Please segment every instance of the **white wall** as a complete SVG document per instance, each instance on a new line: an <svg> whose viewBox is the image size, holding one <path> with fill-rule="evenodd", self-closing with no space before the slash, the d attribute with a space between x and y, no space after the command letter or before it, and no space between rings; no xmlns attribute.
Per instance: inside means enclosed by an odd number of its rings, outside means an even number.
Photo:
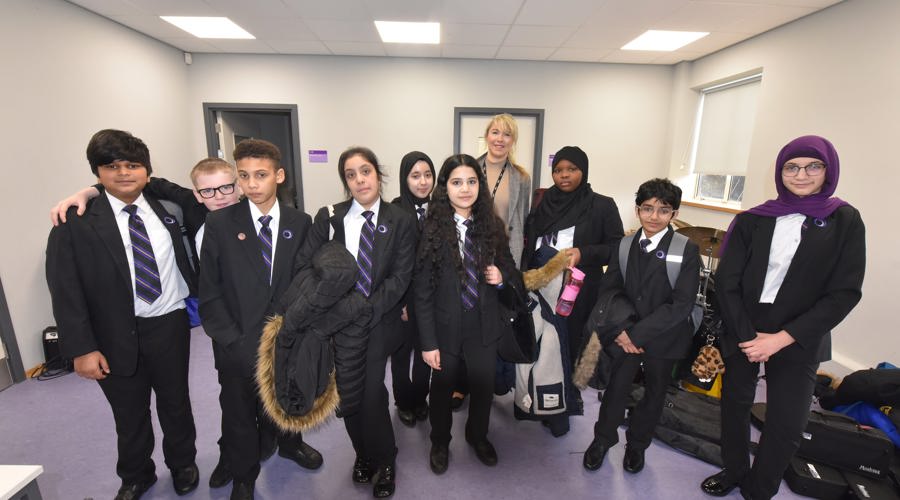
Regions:
<svg viewBox="0 0 900 500"><path fill-rule="evenodd" d="M0 246L0 276L3 282L24 366L29 368L43 361L40 333L47 325L54 324L44 273L44 253L50 225L47 213L52 203L76 189L95 183L84 154L90 135L103 128L128 129L148 144L156 173L165 175L186 170L195 158L187 123L187 73L181 52L65 2L54 0L4 0L0 6L0 67L4 68L0 84L4 119L0 121L0 150L4 151L2 200L4 217L0 221L4 244Z"/></svg>
<svg viewBox="0 0 900 500"><path fill-rule="evenodd" d="M617 198L628 226L633 223L632 196L639 182L665 173L666 145L672 68L657 66L605 65L571 63L296 56L264 56L195 54L189 75L190 89L189 115L195 156L205 155L201 102L297 103L299 110L305 208L309 212L344 198L335 166L339 155L348 145L366 145L374 150L390 175L385 187L385 198L390 199L399 193L397 174L400 159L409 150L420 149L430 155L438 167L452 151L454 107L495 107L540 108L545 110L543 160L564 145L581 145L591 158L590 179L595 190ZM328 149L328 164L309 164L306 153L311 149ZM544 186L551 184L549 175L543 176Z"/></svg>
<svg viewBox="0 0 900 500"><path fill-rule="evenodd" d="M900 254L896 250L898 238L894 193L900 182L900 168L895 167L893 148L900 138L900 99L896 96L900 85L900 35L897 23L900 18L900 3L895 0L849 0L697 61L676 67L673 85L669 159L670 175L677 176L696 105L696 92L691 88L762 67L763 75L744 198L745 209L776 196L773 171L776 154L787 141L804 134L817 134L828 138L837 146L843 170L836 194L859 209L867 226L867 274L861 303L834 332L834 359L852 368L871 366L881 360L900 360L900 337L896 330L896 305L891 297L900 279ZM732 216L685 208L683 218L705 220L710 225L726 228Z"/></svg>

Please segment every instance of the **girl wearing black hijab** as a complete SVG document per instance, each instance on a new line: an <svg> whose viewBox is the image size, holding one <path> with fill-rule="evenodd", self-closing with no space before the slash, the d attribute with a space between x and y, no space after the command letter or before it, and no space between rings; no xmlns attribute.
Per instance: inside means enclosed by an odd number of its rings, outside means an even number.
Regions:
<svg viewBox="0 0 900 500"><path fill-rule="evenodd" d="M597 293L604 266L608 263L624 233L623 226L617 206L612 198L595 193L588 182L588 156L578 146L565 146L554 155L552 166L553 186L545 190L541 199L536 202L527 218L525 228L525 242L521 262L523 271L540 266L532 261L538 249L545 245L569 253L569 267L577 267L586 274L583 285L570 315L567 319L568 335L568 347L570 368L577 357L582 338L582 331L597 298ZM580 407L575 407L575 412L580 414Z"/></svg>
<svg viewBox="0 0 900 500"><path fill-rule="evenodd" d="M399 305L404 344L391 356L391 364L393 391L399 419L405 426L414 427L417 420L424 421L428 415L428 405L426 400L429 390L430 367L423 361L418 343L418 333L409 292ZM435 172L432 160L424 152L412 151L402 158L400 166L400 196L391 201L417 217L419 230L421 230L428 207L429 197L434 186ZM412 362L412 373L410 376L410 358L413 351Z"/></svg>

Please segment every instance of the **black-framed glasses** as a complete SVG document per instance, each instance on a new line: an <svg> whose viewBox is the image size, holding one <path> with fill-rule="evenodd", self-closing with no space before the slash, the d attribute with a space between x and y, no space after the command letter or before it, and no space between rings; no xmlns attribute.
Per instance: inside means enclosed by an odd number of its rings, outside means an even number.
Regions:
<svg viewBox="0 0 900 500"><path fill-rule="evenodd" d="M659 216L663 217L667 217L673 214L675 210L670 207L661 206L659 207L655 207L651 205L642 205L638 207L641 214L645 216L652 216L655 211Z"/></svg>
<svg viewBox="0 0 900 500"><path fill-rule="evenodd" d="M209 188L199 189L198 192L201 197L206 199L213 198L217 191L223 195L229 195L235 192L235 182L232 183L226 184L213 188Z"/></svg>
<svg viewBox="0 0 900 500"><path fill-rule="evenodd" d="M826 166L823 162L812 162L805 166L801 166L794 163L786 163L782 168L782 175L789 177L793 177L797 175L801 169L804 169L807 175L811 177L818 176L824 173Z"/></svg>
<svg viewBox="0 0 900 500"><path fill-rule="evenodd" d="M107 164L97 166L99 167L96 168L106 171L114 172L118 171L122 168L128 171L134 171L145 168L145 166L138 162L131 162L123 160L117 160Z"/></svg>

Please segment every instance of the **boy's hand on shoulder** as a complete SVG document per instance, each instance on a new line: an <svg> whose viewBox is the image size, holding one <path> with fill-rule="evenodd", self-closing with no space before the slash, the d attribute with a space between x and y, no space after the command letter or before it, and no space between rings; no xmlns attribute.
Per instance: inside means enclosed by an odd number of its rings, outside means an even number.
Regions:
<svg viewBox="0 0 900 500"><path fill-rule="evenodd" d="M50 210L50 219L54 226L58 225L66 222L66 212L71 207L77 207L77 215L80 216L84 214L88 201L93 198L99 196L99 191L92 186L81 190L70 196L58 202L59 203Z"/></svg>
<svg viewBox="0 0 900 500"><path fill-rule="evenodd" d="M106 357L99 351L93 351L86 354L74 358L74 368L77 374L84 378L98 380L104 380L110 372Z"/></svg>

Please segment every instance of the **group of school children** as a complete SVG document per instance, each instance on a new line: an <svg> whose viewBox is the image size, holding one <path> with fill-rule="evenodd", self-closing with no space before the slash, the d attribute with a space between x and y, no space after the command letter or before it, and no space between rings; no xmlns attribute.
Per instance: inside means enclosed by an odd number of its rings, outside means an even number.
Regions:
<svg viewBox="0 0 900 500"><path fill-rule="evenodd" d="M517 133L512 116L499 114L484 130L489 152L479 159L462 153L448 157L437 172L429 156L414 150L400 163L400 196L390 204L381 199L384 171L372 150L350 147L338 158L338 173L348 199L320 209L314 218L277 200L277 189L286 178L278 148L265 140L243 140L234 149L235 166L213 157L199 162L191 172L193 190L153 177L148 146L128 132L104 129L91 137L86 156L99 183L62 202L52 215L60 219L48 240L46 273L63 352L80 376L97 381L114 414L118 444L119 499L138 499L156 482L149 394L155 393L165 458L177 495L187 494L198 486L194 423L188 391L189 325L184 299L198 296L201 324L212 341L222 412L219 462L208 479L211 488L232 484L231 499L252 498L261 463L276 452L306 469L320 468L324 458L296 432L283 431L263 410L254 376L259 342L266 319L291 307L281 297L328 240L339 241L358 264L357 282L349 293L361 295L372 309L358 404L354 413L341 415L356 456L350 469L352 482L370 484L375 498L391 497L396 487L396 447L384 374L390 357L398 417L408 427L428 418L431 424L429 466L436 475L448 470L453 406L463 393L470 398L464 437L484 465L496 466L499 455L488 438L491 404L508 373L497 347L510 330L500 313L503 289L523 289L522 272L540 267L547 255L561 253L589 274L571 317L551 319L566 336L564 367L573 363L587 318L601 290L620 289L635 309L606 348L612 357L612 372L582 465L595 471L615 444L635 372L643 368L646 391L631 417L623 466L630 473L641 472L675 362L688 355L693 329L689 317L699 285L699 248L689 241L681 255L669 255L682 191L666 179L653 179L637 188L634 211L642 226L627 248L627 274L617 257L623 227L614 201L590 190L587 155L578 147L563 147L553 159L553 184L529 208L531 188L527 175L510 157ZM718 269L717 290L728 333L721 339L727 374L723 390L723 471L703 481L701 489L720 497L738 487L745 498L772 498L803 431L818 363L830 355L830 332L859 301L865 265L864 227L857 210L834 196L839 170L838 155L829 141L806 135L784 146L774 168L779 197L734 218ZM766 363L769 417L753 467L748 455L749 412L760 362ZM188 239L182 238L181 225L157 200L170 200L180 206ZM678 280L670 284L666 262L681 262ZM568 419L547 421L556 436L568 429Z"/></svg>

